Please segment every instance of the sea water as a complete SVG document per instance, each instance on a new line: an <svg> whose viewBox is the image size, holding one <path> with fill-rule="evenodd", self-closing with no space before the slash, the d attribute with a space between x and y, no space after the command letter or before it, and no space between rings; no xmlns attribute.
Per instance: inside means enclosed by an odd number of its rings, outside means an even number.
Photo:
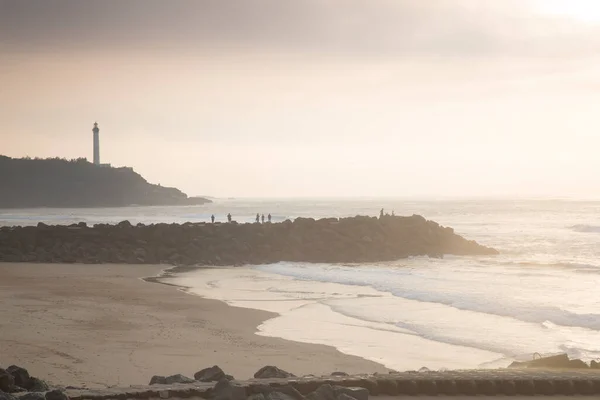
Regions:
<svg viewBox="0 0 600 400"><path fill-rule="evenodd" d="M399 215L419 214L455 229L457 233L499 250L500 256L457 257L447 256L443 259L414 258L387 263L335 264L283 263L235 268L203 269L172 278L174 283L187 287L191 293L224 301L232 305L275 312L274 316L257 327L257 334L304 342L331 345L343 352L379 362L393 369L498 367L508 365L513 359L530 359L533 353L550 354L561 352L587 360L600 359L600 202L565 200L520 200L410 201L364 199L360 200L220 200L212 204L193 207L157 207L69 210L22 210L0 211L0 225L24 225L37 223L114 222L126 219L133 223L207 221L212 213L222 220L229 211L239 222L252 222L256 213L272 214L275 221L298 217L376 215L382 207Z"/></svg>

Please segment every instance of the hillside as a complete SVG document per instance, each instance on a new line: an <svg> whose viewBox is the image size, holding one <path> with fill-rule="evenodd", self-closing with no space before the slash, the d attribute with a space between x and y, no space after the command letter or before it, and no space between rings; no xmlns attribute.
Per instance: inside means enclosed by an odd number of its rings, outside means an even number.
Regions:
<svg viewBox="0 0 600 400"><path fill-rule="evenodd" d="M61 208L82 207L117 207L135 205L185 205L209 203L210 200L199 198L190 198L178 189L165 187L148 183L143 177L129 168L116 168L95 165L84 159L71 160L57 159L16 159L0 155L0 208L24 208L47 207Z"/></svg>

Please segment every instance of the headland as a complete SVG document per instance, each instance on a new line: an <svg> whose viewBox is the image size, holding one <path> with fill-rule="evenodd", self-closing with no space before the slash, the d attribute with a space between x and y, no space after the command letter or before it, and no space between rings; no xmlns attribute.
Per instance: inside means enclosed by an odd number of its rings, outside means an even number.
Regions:
<svg viewBox="0 0 600 400"><path fill-rule="evenodd" d="M0 155L0 208L72 208L141 206L196 205L210 203L209 199L189 197L178 189L148 183L145 179L131 168L115 168L108 165L90 163L84 158L69 160L54 158L50 159L12 158Z"/></svg>

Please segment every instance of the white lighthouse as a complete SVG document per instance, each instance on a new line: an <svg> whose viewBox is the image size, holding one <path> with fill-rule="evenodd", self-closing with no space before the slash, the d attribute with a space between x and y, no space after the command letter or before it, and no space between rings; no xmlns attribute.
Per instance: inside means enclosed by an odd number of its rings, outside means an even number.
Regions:
<svg viewBox="0 0 600 400"><path fill-rule="evenodd" d="M100 165L100 149L99 132L98 123L96 122L94 123L93 132L93 163L96 165Z"/></svg>

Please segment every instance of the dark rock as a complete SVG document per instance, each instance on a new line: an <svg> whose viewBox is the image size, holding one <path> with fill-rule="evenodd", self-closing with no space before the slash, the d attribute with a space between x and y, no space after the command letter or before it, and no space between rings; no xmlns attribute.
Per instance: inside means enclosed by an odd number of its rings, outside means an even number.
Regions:
<svg viewBox="0 0 600 400"><path fill-rule="evenodd" d="M475 381L467 379L464 380L460 379L462 380L457 380L455 381L457 388L459 394L470 395L476 395L477 393L477 385Z"/></svg>
<svg viewBox="0 0 600 400"><path fill-rule="evenodd" d="M416 381L412 380L397 380L398 389L398 393L401 395L408 395L413 396L418 394L419 389Z"/></svg>
<svg viewBox="0 0 600 400"><path fill-rule="evenodd" d="M575 392L578 394L588 396L586 395L591 395L596 394L595 391L594 384L592 381L588 380L577 380L573 382L574 384Z"/></svg>
<svg viewBox="0 0 600 400"><path fill-rule="evenodd" d="M156 375L152 377L149 383L149 385L162 384L166 384L166 377L162 376L158 376Z"/></svg>
<svg viewBox="0 0 600 400"><path fill-rule="evenodd" d="M482 379L484 380L479 380L475 383L477 383L477 392L478 394L482 394L488 396L493 396L497 395L498 391L498 389L495 381L487 379Z"/></svg>
<svg viewBox="0 0 600 400"><path fill-rule="evenodd" d="M436 382L439 394L445 395L448 396L453 396L458 394L458 389L455 381L453 380L449 380L446 379L437 381Z"/></svg>
<svg viewBox="0 0 600 400"><path fill-rule="evenodd" d="M540 395L551 396L555 394L556 392L555 386L553 381L548 379L537 379L539 380L534 380L535 394Z"/></svg>
<svg viewBox="0 0 600 400"><path fill-rule="evenodd" d="M25 388L28 388L30 385L30 376L27 370L23 368L19 367L15 365L11 365L5 370L13 376L15 385Z"/></svg>
<svg viewBox="0 0 600 400"><path fill-rule="evenodd" d="M600 369L600 362L598 362L594 360L592 360L590 364L590 368L595 369Z"/></svg>
<svg viewBox="0 0 600 400"><path fill-rule="evenodd" d="M502 380L497 382L496 383L498 388L499 394L502 394L506 396L513 396L517 394L516 384L515 381L511 380Z"/></svg>
<svg viewBox="0 0 600 400"><path fill-rule="evenodd" d="M378 384L376 380L371 378L364 378L360 379L360 387L364 387L368 390L370 395L375 396L379 395L379 391Z"/></svg>
<svg viewBox="0 0 600 400"><path fill-rule="evenodd" d="M392 379L388 376L384 377L386 378L381 379L377 379L378 386L380 395L381 394L390 395L390 396L394 396L398 395L398 386L396 381Z"/></svg>
<svg viewBox="0 0 600 400"><path fill-rule="evenodd" d="M0 369L0 391L7 392L5 393L10 393L12 392L15 385L15 382L14 378L10 373L3 369Z"/></svg>
<svg viewBox="0 0 600 400"><path fill-rule="evenodd" d="M331 376L350 376L345 372L337 371L332 373L331 372Z"/></svg>
<svg viewBox="0 0 600 400"><path fill-rule="evenodd" d="M222 379L217 382L214 388L210 393L210 398L214 400L246 400L246 389L242 386L227 380L228 379Z"/></svg>
<svg viewBox="0 0 600 400"><path fill-rule="evenodd" d="M181 384L194 383L194 379L192 379L180 374L175 374L177 375L172 375L165 378L165 384L170 385L170 384L181 383Z"/></svg>
<svg viewBox="0 0 600 400"><path fill-rule="evenodd" d="M311 393L306 396L307 399L312 400L337 400L337 394L332 386L328 384L322 384L318 389Z"/></svg>
<svg viewBox="0 0 600 400"><path fill-rule="evenodd" d="M277 391L273 391L265 396L267 400L296 400L295 398L285 393L284 393Z"/></svg>
<svg viewBox="0 0 600 400"><path fill-rule="evenodd" d="M357 400L368 400L369 396L369 392L367 389L360 387L354 387L334 386L334 391L338 400L340 400L340 395L345 395Z"/></svg>
<svg viewBox="0 0 600 400"><path fill-rule="evenodd" d="M247 397L247 400L266 400L266 398L263 393L254 393Z"/></svg>
<svg viewBox="0 0 600 400"><path fill-rule="evenodd" d="M296 381L290 383L294 388L298 390L301 394L306 395L313 392L318 389L318 388L323 382L319 380L305 379L300 380Z"/></svg>
<svg viewBox="0 0 600 400"><path fill-rule="evenodd" d="M224 378L225 378L225 374L223 370L219 367L215 365L215 366L198 371L194 375L194 379L198 381L205 382L214 382L219 381Z"/></svg>
<svg viewBox="0 0 600 400"><path fill-rule="evenodd" d="M65 226L15 227L0 230L0 261L26 262L143 263L149 264L163 262L179 265L194 265L198 264L217 265L261 264L282 261L321 262L371 262L395 260L411 256L445 254L467 255L498 254L495 250L485 247L456 235L452 230L420 217L399 217L379 219L361 216L350 218L342 218L337 221L304 219L271 224L267 226L259 224L175 224L133 225L126 220L116 225L98 224L86 229L82 223L70 228Z"/></svg>
<svg viewBox="0 0 600 400"><path fill-rule="evenodd" d="M431 396L437 396L439 392L436 381L434 380L426 379L422 379L424 380L418 380L417 383L419 394Z"/></svg>
<svg viewBox="0 0 600 400"><path fill-rule="evenodd" d="M574 369L587 369L589 368L588 364L583 361L579 359L573 359L575 360L570 360L569 364L569 368Z"/></svg>
<svg viewBox="0 0 600 400"><path fill-rule="evenodd" d="M289 399L298 400L303 400L304 396L295 388L288 384L287 385L279 386L273 388L273 391L282 394L286 395Z"/></svg>
<svg viewBox="0 0 600 400"><path fill-rule="evenodd" d="M62 391L58 390L53 390L45 393L45 400L69 400L68 396Z"/></svg>
<svg viewBox="0 0 600 400"><path fill-rule="evenodd" d="M551 369L571 369L590 368L585 362L577 359L571 361L566 353L554 356L544 357L528 361L520 362L513 362L508 368L528 368Z"/></svg>
<svg viewBox="0 0 600 400"><path fill-rule="evenodd" d="M517 380L515 381L517 394L530 396L531 395L535 395L535 386L533 381L528 379L524 379L526 380Z"/></svg>
<svg viewBox="0 0 600 400"><path fill-rule="evenodd" d="M356 400L356 399L344 393L342 393L337 396L337 400Z"/></svg>
<svg viewBox="0 0 600 400"><path fill-rule="evenodd" d="M254 374L254 378L259 379L282 378L286 378L295 377L295 375L278 368L274 366L265 366L258 371Z"/></svg>
<svg viewBox="0 0 600 400"><path fill-rule="evenodd" d="M50 388L48 384L44 381L35 377L31 377L29 381L29 385L27 389L32 392L45 392L49 390L50 390Z"/></svg>
<svg viewBox="0 0 600 400"><path fill-rule="evenodd" d="M2 391L0 391L0 400L16 400L18 399L14 396L8 393L6 393Z"/></svg>
<svg viewBox="0 0 600 400"><path fill-rule="evenodd" d="M18 397L19 400L45 400L45 393L39 392L28 392Z"/></svg>

